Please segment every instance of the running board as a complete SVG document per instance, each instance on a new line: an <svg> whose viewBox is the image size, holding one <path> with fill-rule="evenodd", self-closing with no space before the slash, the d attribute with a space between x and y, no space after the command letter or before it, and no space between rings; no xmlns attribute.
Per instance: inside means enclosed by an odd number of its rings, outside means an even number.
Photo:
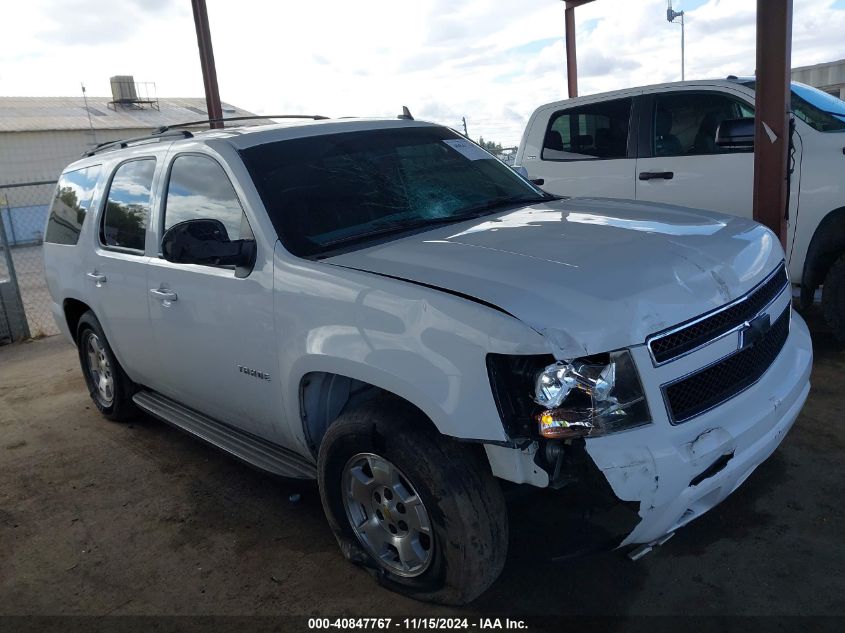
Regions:
<svg viewBox="0 0 845 633"><path fill-rule="evenodd" d="M165 422L181 429L234 456L262 470L284 477L302 479L316 479L316 467L304 457L261 438L213 419L173 401L157 393L149 391L139 391L133 397L133 401L140 409Z"/></svg>

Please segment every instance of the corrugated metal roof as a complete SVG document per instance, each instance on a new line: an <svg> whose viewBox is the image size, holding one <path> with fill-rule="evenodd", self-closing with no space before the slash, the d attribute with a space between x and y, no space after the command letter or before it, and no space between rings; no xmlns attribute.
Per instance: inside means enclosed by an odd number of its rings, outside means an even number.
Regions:
<svg viewBox="0 0 845 633"><path fill-rule="evenodd" d="M124 105L110 106L111 97L87 97L88 111L82 97L0 97L0 132L18 132L89 129L90 124L96 129L154 129L163 125L171 125L207 118L205 98L159 98L157 110L147 104L135 107ZM224 117L247 116L255 114L226 103L222 104Z"/></svg>

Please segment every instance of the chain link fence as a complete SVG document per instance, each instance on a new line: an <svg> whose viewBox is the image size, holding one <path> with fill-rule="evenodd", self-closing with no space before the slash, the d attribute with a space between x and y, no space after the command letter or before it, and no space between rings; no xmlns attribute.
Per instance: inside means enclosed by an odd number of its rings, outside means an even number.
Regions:
<svg viewBox="0 0 845 633"><path fill-rule="evenodd" d="M55 181L40 181L0 186L0 343L55 334L59 332L55 324L50 307L50 299L45 278L43 256L43 235L49 207L55 190Z"/></svg>

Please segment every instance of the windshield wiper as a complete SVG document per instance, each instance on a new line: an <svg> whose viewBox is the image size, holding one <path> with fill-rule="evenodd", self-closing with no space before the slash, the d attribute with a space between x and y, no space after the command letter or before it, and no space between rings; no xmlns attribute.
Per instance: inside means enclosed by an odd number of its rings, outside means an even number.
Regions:
<svg viewBox="0 0 845 633"><path fill-rule="evenodd" d="M345 244L350 244L368 238L403 232L432 225L450 223L459 221L469 218L461 216L449 216L447 217L431 218L399 221L383 222L375 223L372 229L359 233L353 235L322 243L321 246L326 247L330 247Z"/></svg>
<svg viewBox="0 0 845 633"><path fill-rule="evenodd" d="M504 207L519 204L523 204L535 202L547 202L556 198L550 195L547 197L519 197L521 196L496 198L481 204L464 208L458 217L467 215L474 216L479 216L491 211Z"/></svg>
<svg viewBox="0 0 845 633"><path fill-rule="evenodd" d="M342 245L347 245L366 240L370 238L405 232L406 231L438 225L457 223L489 214L493 210L507 206L532 202L543 202L555 198L551 196L549 198L539 197L518 197L498 198L479 205L468 207L453 215L427 218L415 218L407 220L382 221L371 224L372 229L349 236L322 243L320 247L336 247Z"/></svg>

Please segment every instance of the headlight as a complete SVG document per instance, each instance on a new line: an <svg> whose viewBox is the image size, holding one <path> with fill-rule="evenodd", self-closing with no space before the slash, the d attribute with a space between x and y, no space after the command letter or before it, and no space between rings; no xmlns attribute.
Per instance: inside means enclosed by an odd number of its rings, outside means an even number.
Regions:
<svg viewBox="0 0 845 633"><path fill-rule="evenodd" d="M606 355L608 362L596 362L590 359L551 363L535 375L533 400L544 409L535 415L540 435L547 438L571 438L602 435L650 423L650 415L637 372L629 352L619 351Z"/></svg>

